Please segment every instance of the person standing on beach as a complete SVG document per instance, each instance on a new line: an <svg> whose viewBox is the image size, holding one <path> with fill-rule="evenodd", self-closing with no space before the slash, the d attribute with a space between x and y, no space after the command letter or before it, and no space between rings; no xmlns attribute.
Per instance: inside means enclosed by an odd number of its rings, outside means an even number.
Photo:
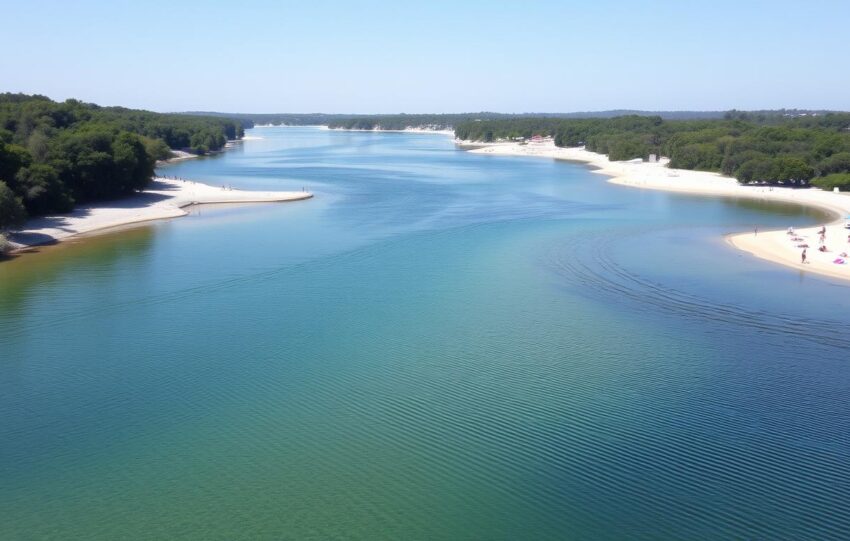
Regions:
<svg viewBox="0 0 850 541"><path fill-rule="evenodd" d="M801 255L801 263L804 264L806 263L806 259L807 257L806 253L806 249L804 248Z"/></svg>

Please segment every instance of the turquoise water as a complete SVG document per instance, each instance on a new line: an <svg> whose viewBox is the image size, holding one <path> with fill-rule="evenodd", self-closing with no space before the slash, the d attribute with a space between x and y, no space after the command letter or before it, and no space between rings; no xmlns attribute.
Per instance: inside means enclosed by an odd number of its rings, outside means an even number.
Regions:
<svg viewBox="0 0 850 541"><path fill-rule="evenodd" d="M191 216L52 247L0 265L0 539L841 539L850 536L850 290L847 285L771 265L727 247L723 233L817 223L825 218L800 208L636 190L611 185L581 165L546 160L474 155L455 150L448 137L424 135L337 132L307 128L268 128L224 155L169 166L162 173L242 188L312 190L317 198L302 203L195 208Z"/></svg>

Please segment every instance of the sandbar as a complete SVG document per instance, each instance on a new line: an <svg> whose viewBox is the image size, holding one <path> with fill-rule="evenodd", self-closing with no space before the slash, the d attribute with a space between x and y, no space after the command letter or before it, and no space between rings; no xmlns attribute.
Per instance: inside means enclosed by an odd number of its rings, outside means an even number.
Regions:
<svg viewBox="0 0 850 541"><path fill-rule="evenodd" d="M71 213L33 218L21 228L8 235L13 245L13 251L19 251L34 246L55 243L79 235L102 231L137 223L184 216L188 214L185 208L193 205L231 203L263 203L296 201L311 198L313 193L302 191L250 191L226 189L197 182L157 177L145 191L129 197L103 203L79 205Z"/></svg>

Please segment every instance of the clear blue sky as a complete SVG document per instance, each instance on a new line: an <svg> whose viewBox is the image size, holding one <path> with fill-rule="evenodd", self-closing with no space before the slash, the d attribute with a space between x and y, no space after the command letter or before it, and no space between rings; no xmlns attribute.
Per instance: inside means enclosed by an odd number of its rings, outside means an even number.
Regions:
<svg viewBox="0 0 850 541"><path fill-rule="evenodd" d="M794 107L850 110L850 1L636 1L592 0L576 1L324 1L85 1L1 0L4 54L0 55L0 90L44 94L56 99L77 98L105 105L123 105L160 111L209 110L236 112L460 112L464 111L557 112L627 108L659 110L693 109L712 110Z"/></svg>

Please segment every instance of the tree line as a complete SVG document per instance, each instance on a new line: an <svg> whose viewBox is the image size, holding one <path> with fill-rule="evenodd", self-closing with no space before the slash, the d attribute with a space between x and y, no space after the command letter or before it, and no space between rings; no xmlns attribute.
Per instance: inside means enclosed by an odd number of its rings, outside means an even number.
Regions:
<svg viewBox="0 0 850 541"><path fill-rule="evenodd" d="M850 113L827 113L819 114L776 112L751 113L731 112L721 119L691 120L666 120L658 116L642 116L632 115L606 119L571 119L537 118L505 119L463 122L455 127L455 134L459 139L484 142L503 140L525 140L537 135L553 138L555 145L562 147L585 146L588 150L606 155L612 160L646 159L652 154L669 156L672 168L720 172L735 177L740 183L778 184L802 186L810 183L828 189L850 190Z"/></svg>
<svg viewBox="0 0 850 541"><path fill-rule="evenodd" d="M244 130L241 122L228 119L157 113L118 107L103 107L74 100L55 102L44 96L0 93L0 229L19 224L29 216L68 212L75 204L121 197L145 188L153 178L156 161L170 157L174 148L199 154L220 150L228 140L242 137Z"/></svg>
<svg viewBox="0 0 850 541"><path fill-rule="evenodd" d="M275 125L298 126L320 125L335 128L367 130L401 130L406 128L451 129L463 122L480 120L539 118L610 118L628 115L647 116L659 116L665 119L721 119L726 113L719 111L667 111L653 112L633 110L607 110L603 111L560 113L506 113L482 112L447 114L351 114L295 113L257 114L210 112L191 112L185 114L218 117L240 120L244 128L250 128L256 125Z"/></svg>

